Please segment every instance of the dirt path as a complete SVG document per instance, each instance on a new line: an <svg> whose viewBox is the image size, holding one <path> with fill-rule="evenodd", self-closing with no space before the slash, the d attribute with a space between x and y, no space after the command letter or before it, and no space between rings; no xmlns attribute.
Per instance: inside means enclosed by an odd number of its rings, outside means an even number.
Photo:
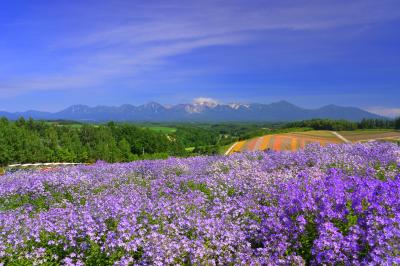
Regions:
<svg viewBox="0 0 400 266"><path fill-rule="evenodd" d="M331 131L332 135L333 134L346 143L351 143L351 141L350 141L335 131Z"/></svg>
<svg viewBox="0 0 400 266"><path fill-rule="evenodd" d="M225 152L225 155L229 155L230 153L237 143L236 141L235 143L233 143L231 147Z"/></svg>

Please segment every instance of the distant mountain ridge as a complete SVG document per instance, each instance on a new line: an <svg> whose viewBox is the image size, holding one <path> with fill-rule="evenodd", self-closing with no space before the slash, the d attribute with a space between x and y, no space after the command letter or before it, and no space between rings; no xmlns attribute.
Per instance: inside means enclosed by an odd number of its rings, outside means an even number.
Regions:
<svg viewBox="0 0 400 266"><path fill-rule="evenodd" d="M343 107L335 105L328 105L315 109L310 109L302 108L286 101L280 101L267 104L262 104L258 103L248 104L233 103L229 104L218 104L214 102L204 102L189 104L179 104L167 107L156 102L150 102L146 104L138 106L127 104L122 105L118 107L112 106L102 106L90 107L86 105L73 105L61 111L53 113L30 110L31 111L13 113L0 111L0 117L5 117L12 120L18 119L19 117L52 120L58 119L99 122L112 121L147 122L262 122L295 121L317 118L326 119L342 119L354 121L358 121L364 118L386 118L381 116L361 109L356 107Z"/></svg>

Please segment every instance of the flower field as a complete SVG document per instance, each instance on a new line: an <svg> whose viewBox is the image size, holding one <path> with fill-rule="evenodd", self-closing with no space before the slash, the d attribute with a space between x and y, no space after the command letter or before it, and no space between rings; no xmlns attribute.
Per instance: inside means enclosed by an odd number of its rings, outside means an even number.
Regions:
<svg viewBox="0 0 400 266"><path fill-rule="evenodd" d="M52 172L18 172L0 177L0 262L9 265L178 265L302 265L306 264L347 265L391 265L400 263L400 146L388 143L368 143L319 146L311 145L296 152L262 152L234 154L230 156L200 157L114 164L98 163L93 165L71 167Z"/></svg>
<svg viewBox="0 0 400 266"><path fill-rule="evenodd" d="M231 154L236 152L257 151L262 151L268 149L276 151L295 151L299 149L302 149L306 146L313 143L317 143L323 146L330 144L339 144L344 142L338 138L328 131L313 131L311 132L298 132L278 134L272 134L241 141L234 143L228 153Z"/></svg>
<svg viewBox="0 0 400 266"><path fill-rule="evenodd" d="M232 146L227 152L230 154L238 152L256 151L260 151L268 149L276 151L295 151L313 143L317 143L323 146L330 144L339 144L346 143L331 131L323 130L312 130L310 131L276 134L272 134L236 142ZM337 132L349 142L355 143L357 142L382 141L400 141L400 131L376 130L356 130L354 131L341 131Z"/></svg>

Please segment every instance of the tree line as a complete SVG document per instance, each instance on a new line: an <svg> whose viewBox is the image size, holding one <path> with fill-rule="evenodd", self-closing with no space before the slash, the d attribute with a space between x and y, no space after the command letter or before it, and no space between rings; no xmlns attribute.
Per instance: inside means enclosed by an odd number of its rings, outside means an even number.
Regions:
<svg viewBox="0 0 400 266"><path fill-rule="evenodd" d="M84 124L78 127L66 125L51 124L43 121L26 120L21 118L14 122L1 117L0 122L0 165L6 165L14 163L57 162L93 162L97 160L102 160L110 162L118 162L131 161L143 158L165 158L171 155L178 156L182 156L186 155L185 146L178 140L170 137L164 134L147 129L142 128L129 124L116 124L112 122L105 125L94 125Z"/></svg>
<svg viewBox="0 0 400 266"><path fill-rule="evenodd" d="M300 121L292 122L285 125L286 128L301 127L306 127L311 128L315 130L333 130L337 131L346 130L369 129L400 129L400 117L393 120L385 119L364 119L358 122L355 122L344 120L316 119Z"/></svg>

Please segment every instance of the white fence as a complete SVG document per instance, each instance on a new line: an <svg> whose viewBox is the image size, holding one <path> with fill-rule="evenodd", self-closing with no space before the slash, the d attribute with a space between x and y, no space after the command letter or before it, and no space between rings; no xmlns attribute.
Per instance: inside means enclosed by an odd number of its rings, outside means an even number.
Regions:
<svg viewBox="0 0 400 266"><path fill-rule="evenodd" d="M54 166L71 165L81 165L85 163L62 163L58 162L60 163L42 163L24 164L14 164L6 166L5 168L22 167L27 167L44 166Z"/></svg>
<svg viewBox="0 0 400 266"><path fill-rule="evenodd" d="M11 173L19 170L32 168L32 169L44 167L42 168L48 168L60 166L69 166L82 165L86 165L86 163L66 163L58 162L56 163L40 163L20 164L12 164L7 166L1 167L0 168L0 175L6 174L7 173Z"/></svg>

